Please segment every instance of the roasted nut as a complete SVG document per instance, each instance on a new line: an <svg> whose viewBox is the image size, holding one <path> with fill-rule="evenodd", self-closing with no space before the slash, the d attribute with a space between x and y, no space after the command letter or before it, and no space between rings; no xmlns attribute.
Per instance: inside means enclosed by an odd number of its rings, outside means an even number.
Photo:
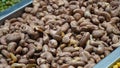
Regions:
<svg viewBox="0 0 120 68"><path fill-rule="evenodd" d="M7 50L11 52L14 52L17 45L15 42L10 42L8 45Z"/></svg>
<svg viewBox="0 0 120 68"><path fill-rule="evenodd" d="M86 43L90 37L90 33L88 32L86 33L84 33L84 34L79 43L80 43L80 46L85 46Z"/></svg>
<svg viewBox="0 0 120 68"><path fill-rule="evenodd" d="M62 38L62 42L67 43L70 41L70 36L73 34L69 33L67 34Z"/></svg>
<svg viewBox="0 0 120 68"><path fill-rule="evenodd" d="M52 39L51 39L48 44L50 47L56 48L58 46L58 42L56 40Z"/></svg>
<svg viewBox="0 0 120 68"><path fill-rule="evenodd" d="M5 57L10 58L10 53L6 50L2 50L1 52Z"/></svg>
<svg viewBox="0 0 120 68"><path fill-rule="evenodd" d="M19 41L21 38L21 34L19 33L12 33L14 34L9 34L6 36L6 40L9 42L14 41Z"/></svg>
<svg viewBox="0 0 120 68"><path fill-rule="evenodd" d="M40 68L49 68L51 66L48 64L42 64L41 63Z"/></svg>
<svg viewBox="0 0 120 68"><path fill-rule="evenodd" d="M49 61L49 62L53 60L53 55L49 52L45 52L41 54L41 57L44 58Z"/></svg>
<svg viewBox="0 0 120 68"><path fill-rule="evenodd" d="M103 36L105 34L104 30L93 30L92 34L93 36L94 37L98 37L96 38Z"/></svg>

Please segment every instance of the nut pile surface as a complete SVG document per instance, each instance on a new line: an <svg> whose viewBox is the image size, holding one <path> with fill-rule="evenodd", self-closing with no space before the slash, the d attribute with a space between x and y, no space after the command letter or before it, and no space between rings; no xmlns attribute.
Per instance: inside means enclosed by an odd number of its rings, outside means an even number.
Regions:
<svg viewBox="0 0 120 68"><path fill-rule="evenodd" d="M15 18L9 19L11 20L6 20L3 25L0 26L0 68L18 68L16 67L23 68L93 68L93 66L99 62L99 61L105 57L116 48L119 46L120 42L120 1L116 0L63 0L34 0L33 2L33 6L31 7L26 7L24 12L21 17Z"/></svg>

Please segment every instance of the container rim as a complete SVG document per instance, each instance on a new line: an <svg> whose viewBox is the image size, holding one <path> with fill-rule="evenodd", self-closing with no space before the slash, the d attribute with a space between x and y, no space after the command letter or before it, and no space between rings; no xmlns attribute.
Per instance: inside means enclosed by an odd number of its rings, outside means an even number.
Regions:
<svg viewBox="0 0 120 68"><path fill-rule="evenodd" d="M0 21L5 18L14 13L28 5L32 3L32 0L22 0L22 1L9 8L2 12L0 12Z"/></svg>

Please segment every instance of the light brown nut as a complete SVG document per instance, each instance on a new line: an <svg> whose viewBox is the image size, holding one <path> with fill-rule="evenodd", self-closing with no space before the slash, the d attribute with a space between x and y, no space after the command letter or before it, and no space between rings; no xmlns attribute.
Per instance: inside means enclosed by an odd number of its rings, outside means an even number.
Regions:
<svg viewBox="0 0 120 68"><path fill-rule="evenodd" d="M72 46L67 47L63 48L63 52L73 52L77 50Z"/></svg>
<svg viewBox="0 0 120 68"><path fill-rule="evenodd" d="M72 34L73 33L70 33L66 34L62 39L63 44L64 43L68 43L70 41L70 37Z"/></svg>
<svg viewBox="0 0 120 68"><path fill-rule="evenodd" d="M20 58L18 62L21 63L25 64L29 63L27 58L21 58L21 60Z"/></svg>
<svg viewBox="0 0 120 68"><path fill-rule="evenodd" d="M79 43L80 43L80 46L85 46L86 43L90 37L90 33L88 32L84 33L84 34Z"/></svg>
<svg viewBox="0 0 120 68"><path fill-rule="evenodd" d="M42 58L38 58L37 61L37 63L38 65L46 63L47 60L46 60Z"/></svg>
<svg viewBox="0 0 120 68"><path fill-rule="evenodd" d="M6 36L6 40L9 42L13 41L17 41L21 40L21 34L19 33L11 33L13 34L9 34Z"/></svg>
<svg viewBox="0 0 120 68"><path fill-rule="evenodd" d="M54 57L53 56L50 52L45 52L41 54L41 57L46 59L47 60L49 61L47 62L51 62L52 61Z"/></svg>
<svg viewBox="0 0 120 68"><path fill-rule="evenodd" d="M23 47L25 48L22 48L22 53L24 54L28 53L29 49L27 47Z"/></svg>
<svg viewBox="0 0 120 68"><path fill-rule="evenodd" d="M101 44L102 45L98 45L98 48L94 47L93 50L98 54L103 54L105 49L105 46Z"/></svg>
<svg viewBox="0 0 120 68"><path fill-rule="evenodd" d="M95 64L96 63L89 64L89 63L85 65L84 68L93 68Z"/></svg>
<svg viewBox="0 0 120 68"><path fill-rule="evenodd" d="M69 25L68 23L64 23L61 27L61 31L64 32L68 30L70 26Z"/></svg>
<svg viewBox="0 0 120 68"><path fill-rule="evenodd" d="M81 18L81 14L80 13L76 13L75 12L74 17L77 21Z"/></svg>
<svg viewBox="0 0 120 68"><path fill-rule="evenodd" d="M0 39L0 43L4 45L8 44L7 43L6 40L6 36L2 36Z"/></svg>
<svg viewBox="0 0 120 68"><path fill-rule="evenodd" d="M92 56L95 60L97 62L99 62L101 59L99 55L96 54Z"/></svg>
<svg viewBox="0 0 120 68"><path fill-rule="evenodd" d="M11 52L14 52L17 45L16 42L10 42L8 45L7 50Z"/></svg>
<svg viewBox="0 0 120 68"><path fill-rule="evenodd" d="M85 64L85 62L81 61L77 61L73 60L66 63L68 63L68 64L76 66L84 66Z"/></svg>
<svg viewBox="0 0 120 68"><path fill-rule="evenodd" d="M84 14L85 17L89 18L93 17L92 16L89 10L86 10Z"/></svg>
<svg viewBox="0 0 120 68"><path fill-rule="evenodd" d="M29 44L28 46L29 50L25 56L28 57L32 56L33 55L35 51L35 47L34 44Z"/></svg>
<svg viewBox="0 0 120 68"><path fill-rule="evenodd" d="M42 64L41 63L40 68L50 68L50 65L48 64Z"/></svg>
<svg viewBox="0 0 120 68"><path fill-rule="evenodd" d="M113 35L112 40L112 41L114 44L120 41L119 40L119 39L117 35Z"/></svg>
<svg viewBox="0 0 120 68"><path fill-rule="evenodd" d="M70 65L68 68L75 68L75 67Z"/></svg>
<svg viewBox="0 0 120 68"><path fill-rule="evenodd" d="M94 36L92 37L98 38L104 35L105 33L105 31L103 30L93 30L92 35Z"/></svg>
<svg viewBox="0 0 120 68"><path fill-rule="evenodd" d="M61 68L68 68L69 66L69 64L63 64L62 63Z"/></svg>
<svg viewBox="0 0 120 68"><path fill-rule="evenodd" d="M54 39L51 39L48 44L50 47L56 48L58 46L58 42Z"/></svg>
<svg viewBox="0 0 120 68"><path fill-rule="evenodd" d="M1 55L2 53L5 57L10 58L10 53L6 50L2 50L1 53Z"/></svg>

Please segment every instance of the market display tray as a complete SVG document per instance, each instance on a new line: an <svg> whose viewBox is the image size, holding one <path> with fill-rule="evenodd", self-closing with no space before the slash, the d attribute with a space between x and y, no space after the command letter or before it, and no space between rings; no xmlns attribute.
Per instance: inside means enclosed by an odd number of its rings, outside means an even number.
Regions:
<svg viewBox="0 0 120 68"><path fill-rule="evenodd" d="M0 24L1 24L7 19L9 19L20 16L24 11L24 9L26 6L30 6L32 4L32 0L23 0L19 3L18 3L15 5L0 13ZM120 48L119 46L117 49L116 49L110 54L106 57L93 67L94 68L113 68L111 67L120 57L120 50L119 52Z"/></svg>

